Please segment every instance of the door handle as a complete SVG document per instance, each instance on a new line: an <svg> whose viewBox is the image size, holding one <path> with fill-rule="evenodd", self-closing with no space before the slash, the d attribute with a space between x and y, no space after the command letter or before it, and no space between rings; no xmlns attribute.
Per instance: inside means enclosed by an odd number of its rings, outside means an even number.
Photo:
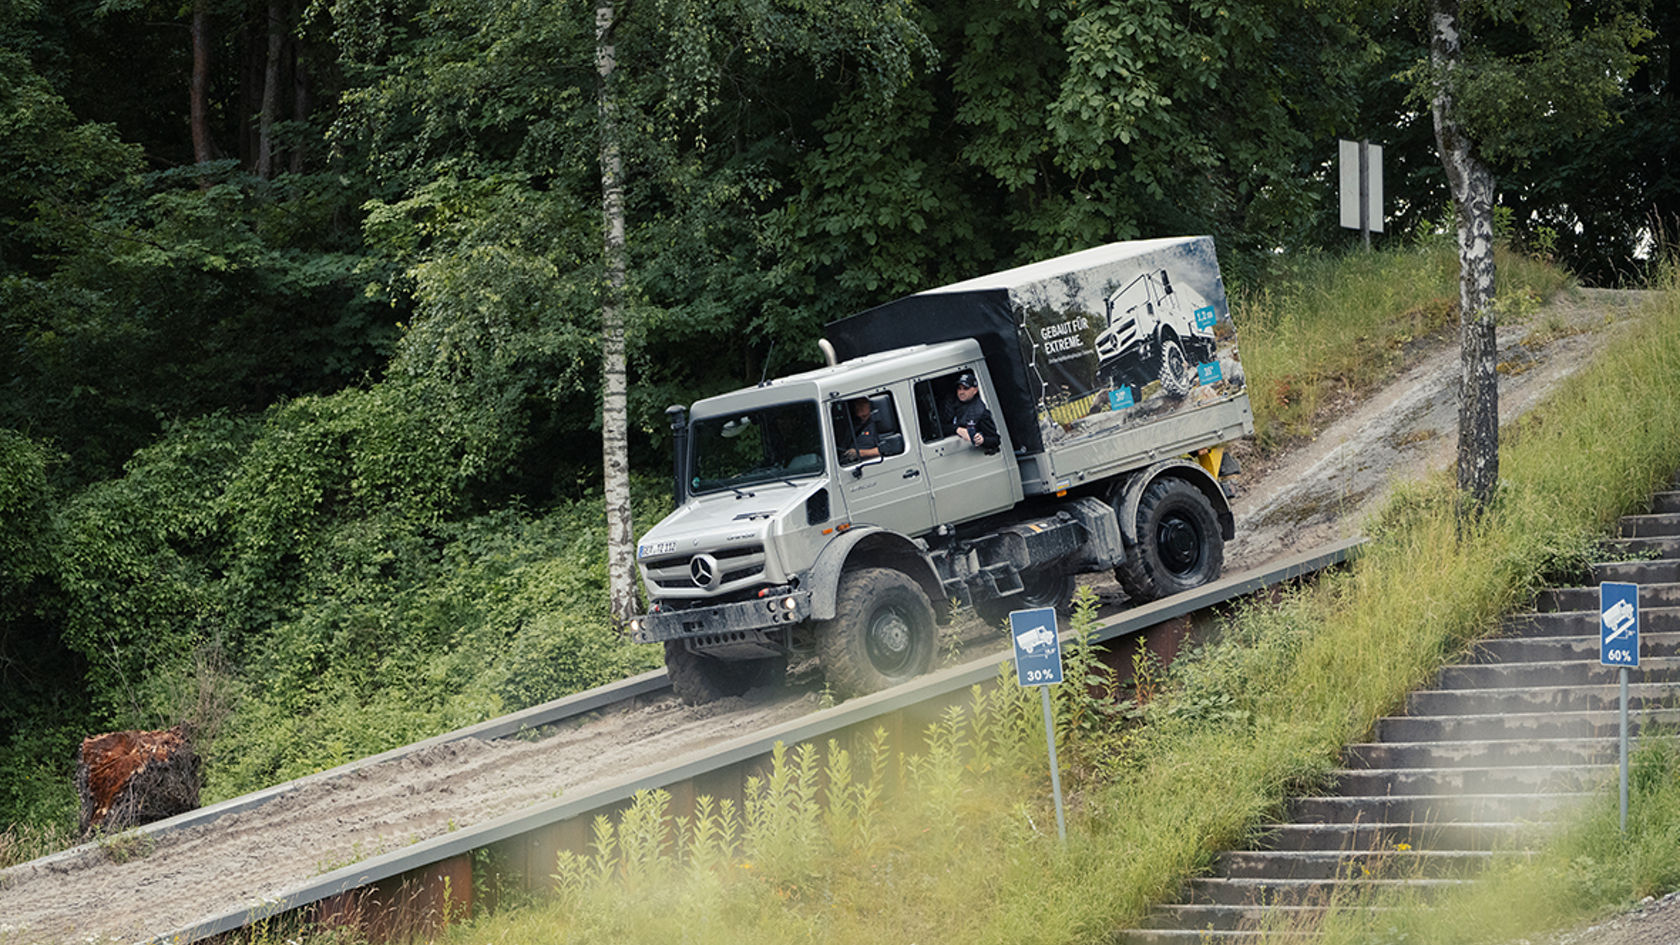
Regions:
<svg viewBox="0 0 1680 945"><path fill-rule="evenodd" d="M921 475L921 470L912 468L905 471L901 478L905 479L909 479L917 477Z"/></svg>

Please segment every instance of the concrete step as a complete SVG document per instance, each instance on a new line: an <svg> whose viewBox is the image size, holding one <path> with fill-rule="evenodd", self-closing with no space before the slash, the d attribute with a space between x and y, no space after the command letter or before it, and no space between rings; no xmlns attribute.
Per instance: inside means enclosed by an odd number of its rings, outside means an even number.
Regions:
<svg viewBox="0 0 1680 945"><path fill-rule="evenodd" d="M1663 536L1659 537L1629 538L1611 539L1605 543L1605 554L1609 557L1648 557L1671 558L1680 557L1680 536Z"/></svg>
<svg viewBox="0 0 1680 945"><path fill-rule="evenodd" d="M1420 690L1407 694L1405 715L1436 716L1460 713L1477 715L1619 710L1619 686L1612 678L1590 684L1552 686L1540 685L1524 688L1465 688ZM1629 680L1629 711L1635 713L1674 707L1677 703L1676 687L1666 683Z"/></svg>
<svg viewBox="0 0 1680 945"><path fill-rule="evenodd" d="M1458 878L1379 879L1350 880L1206 877L1191 880L1181 892L1180 901L1190 904L1265 905L1271 904L1320 906L1355 903L1373 894L1410 891L1424 897L1465 886L1470 880Z"/></svg>
<svg viewBox="0 0 1680 945"><path fill-rule="evenodd" d="M1317 927L1325 911L1324 907L1308 905L1275 905L1177 904L1160 907L1145 921L1145 926L1152 928L1180 928L1219 932L1271 930L1282 931L1293 930L1306 931Z"/></svg>
<svg viewBox="0 0 1680 945"><path fill-rule="evenodd" d="M1591 635L1563 635L1485 639L1474 645L1467 661L1476 664L1567 661L1571 660L1597 663L1600 655L1600 639L1595 630ZM1680 631L1655 631L1641 613L1640 656L1642 662L1648 657L1680 657ZM1587 615L1593 622L1586 625L1589 629L1597 627L1597 615Z"/></svg>
<svg viewBox="0 0 1680 945"><path fill-rule="evenodd" d="M1539 612L1580 611L1598 612L1600 592L1598 585L1587 586L1552 588L1540 591L1536 596L1534 609ZM1670 582L1640 584L1638 602L1641 609L1680 606L1680 583Z"/></svg>
<svg viewBox="0 0 1680 945"><path fill-rule="evenodd" d="M1119 945L1271 945L1275 943L1296 942L1308 943L1317 939L1317 932L1294 932L1249 930L1235 931L1154 928L1116 931L1113 941Z"/></svg>
<svg viewBox="0 0 1680 945"><path fill-rule="evenodd" d="M1374 742L1351 745L1344 750L1344 766L1349 769L1450 769L1464 767L1543 766L1575 766L1609 763L1617 759L1618 737L1598 738L1513 739L1435 742Z"/></svg>
<svg viewBox="0 0 1680 945"><path fill-rule="evenodd" d="M1680 491L1667 491L1657 493L1653 496L1651 512L1656 513L1680 513Z"/></svg>
<svg viewBox="0 0 1680 945"><path fill-rule="evenodd" d="M1591 609L1567 611L1534 612L1507 616L1500 621L1500 636L1481 641L1485 643L1505 637L1531 638L1561 636L1596 636L1599 618L1595 598ZM1680 632L1680 608L1666 607L1640 607L1641 635Z"/></svg>
<svg viewBox="0 0 1680 945"><path fill-rule="evenodd" d="M1590 765L1482 766L1465 765L1446 768L1343 768L1333 772L1338 792L1349 795L1428 795L1534 793L1591 791L1607 783L1617 770L1615 763Z"/></svg>
<svg viewBox="0 0 1680 945"><path fill-rule="evenodd" d="M1216 860L1216 871L1230 877L1286 879L1468 878L1494 862L1515 860L1527 854L1456 850L1394 850L1370 852L1241 850L1224 852Z"/></svg>
<svg viewBox="0 0 1680 945"><path fill-rule="evenodd" d="M1680 512L1655 512L1650 514L1631 515L1622 517L1619 522L1619 536L1625 538L1673 537L1680 534Z"/></svg>
<svg viewBox="0 0 1680 945"><path fill-rule="evenodd" d="M1392 742L1443 742L1500 739L1587 738L1615 738L1619 736L1620 710L1470 715L1395 716L1379 719L1373 734L1373 741ZM1636 735L1643 726L1654 723L1669 726L1680 725L1680 707L1630 712L1629 732Z"/></svg>
<svg viewBox="0 0 1680 945"><path fill-rule="evenodd" d="M1444 667L1438 676L1438 689L1485 689L1515 687L1525 688L1541 686L1552 687L1576 685L1610 685L1618 682L1618 668L1600 665L1597 661L1568 660L1497 664L1460 664ZM1642 658L1639 667L1630 670L1630 683L1672 683L1680 681L1680 658L1668 657Z"/></svg>
<svg viewBox="0 0 1680 945"><path fill-rule="evenodd" d="M1256 837L1254 845L1260 849L1283 851L1326 851L1359 852L1408 849L1425 850L1477 850L1514 849L1542 835L1549 825L1531 822L1384 822L1315 824L1292 823L1276 825Z"/></svg>
<svg viewBox="0 0 1680 945"><path fill-rule="evenodd" d="M1578 806L1595 796L1589 792L1558 792L1538 794L1524 791L1515 793L1473 793L1442 795L1367 795L1345 794L1292 798L1287 805L1287 815L1293 823L1428 823L1510 821L1548 822L1560 813Z"/></svg>
<svg viewBox="0 0 1680 945"><path fill-rule="evenodd" d="M1617 582L1647 584L1680 583L1680 561L1672 558L1657 559L1610 561L1596 563L1591 566L1591 582Z"/></svg>

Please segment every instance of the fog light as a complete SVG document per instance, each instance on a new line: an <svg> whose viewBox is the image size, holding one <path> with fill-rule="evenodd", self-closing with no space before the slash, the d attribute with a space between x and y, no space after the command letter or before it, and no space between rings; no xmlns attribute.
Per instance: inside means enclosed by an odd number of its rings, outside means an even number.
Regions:
<svg viewBox="0 0 1680 945"><path fill-rule="evenodd" d="M782 606L784 610L791 611L796 609L797 605L797 600L791 596L793 595L788 595L782 599Z"/></svg>

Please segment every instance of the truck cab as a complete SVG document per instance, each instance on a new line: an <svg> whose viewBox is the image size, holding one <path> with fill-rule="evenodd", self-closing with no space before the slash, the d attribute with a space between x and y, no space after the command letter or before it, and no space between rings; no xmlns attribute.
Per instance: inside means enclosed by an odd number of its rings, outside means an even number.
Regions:
<svg viewBox="0 0 1680 945"><path fill-rule="evenodd" d="M955 535L962 525L1010 510L1023 500L1019 468L1007 430L999 424L999 444L979 449L958 435L953 419L958 376L973 374L982 399L992 403L996 392L978 343L968 338L872 355L697 402L683 425L688 445L680 451L682 495L676 510L642 537L636 551L646 591L657 608L634 624L633 637L684 651L667 663L700 660L699 671L722 679L701 686L700 696L726 694L776 670L773 662L804 645L808 621L833 618L839 589L825 591L837 572L878 565L909 574L937 621L945 620L948 575L927 559L928 535ZM854 450L862 423L870 426L875 446Z"/></svg>

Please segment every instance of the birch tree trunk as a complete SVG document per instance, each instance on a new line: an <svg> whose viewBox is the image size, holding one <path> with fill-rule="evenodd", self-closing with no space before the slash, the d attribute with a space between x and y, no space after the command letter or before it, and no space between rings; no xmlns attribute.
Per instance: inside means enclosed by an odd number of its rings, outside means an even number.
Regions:
<svg viewBox="0 0 1680 945"><path fill-rule="evenodd" d="M1485 507L1493 496L1498 480L1498 393L1496 332L1491 305L1494 293L1493 216L1494 182L1491 172L1478 158L1475 145L1455 117L1450 78L1462 63L1462 38L1459 0L1433 0L1431 20L1431 57L1438 78L1432 108L1437 145L1457 209L1457 242L1461 267L1460 292L1461 366L1457 471L1458 486L1474 511Z"/></svg>
<svg viewBox="0 0 1680 945"><path fill-rule="evenodd" d="M600 84L600 156L604 227L604 280L602 301L603 441L603 487L607 525L607 574L610 613L616 621L625 622L636 614L632 528L627 449L627 392L624 315L626 273L622 165L613 76L616 64L613 41L614 11L612 0L599 0L596 12L596 61Z"/></svg>

